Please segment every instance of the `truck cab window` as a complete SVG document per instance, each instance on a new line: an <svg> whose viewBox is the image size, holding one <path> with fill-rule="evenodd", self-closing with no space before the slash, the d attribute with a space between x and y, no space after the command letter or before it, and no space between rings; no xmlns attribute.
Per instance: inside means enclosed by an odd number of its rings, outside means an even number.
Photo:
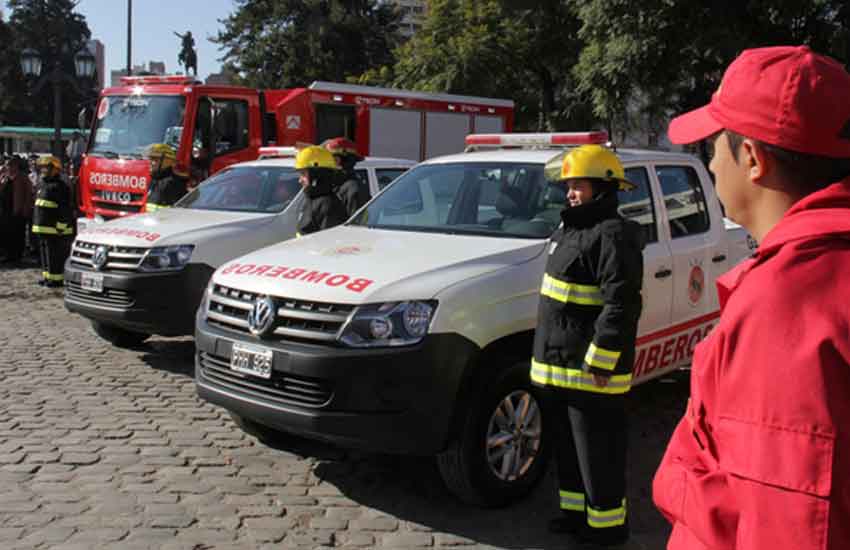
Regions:
<svg viewBox="0 0 850 550"><path fill-rule="evenodd" d="M707 203L696 170L689 166L657 166L656 171L662 192L672 239L708 232L710 225Z"/></svg>
<svg viewBox="0 0 850 550"><path fill-rule="evenodd" d="M627 191L619 191L619 204L618 211L624 217L640 224L644 232L644 243L658 242L657 224L647 170L643 167L632 167L625 170L626 179L636 186L635 190Z"/></svg>
<svg viewBox="0 0 850 550"><path fill-rule="evenodd" d="M249 111L248 104L245 100L222 99L214 98L214 114L213 129L215 140L215 148L214 157L234 151L247 148L249 144Z"/></svg>

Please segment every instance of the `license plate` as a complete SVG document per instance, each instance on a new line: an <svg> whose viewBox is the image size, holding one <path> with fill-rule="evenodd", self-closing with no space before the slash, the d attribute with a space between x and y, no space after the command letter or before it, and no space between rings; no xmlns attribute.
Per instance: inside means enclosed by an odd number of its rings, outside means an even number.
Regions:
<svg viewBox="0 0 850 550"><path fill-rule="evenodd" d="M103 274L87 273L81 273L81 288L92 292L103 293Z"/></svg>
<svg viewBox="0 0 850 550"><path fill-rule="evenodd" d="M266 379L270 379L273 360L273 354L272 350L260 347L247 345L238 343L234 343L232 349L231 361L230 366L232 370L242 373L248 374Z"/></svg>

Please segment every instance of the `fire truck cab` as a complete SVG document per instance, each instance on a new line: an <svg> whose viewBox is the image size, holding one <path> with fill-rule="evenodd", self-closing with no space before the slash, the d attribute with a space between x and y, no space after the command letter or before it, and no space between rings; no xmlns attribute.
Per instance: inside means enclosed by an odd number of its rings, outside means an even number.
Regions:
<svg viewBox="0 0 850 550"><path fill-rule="evenodd" d="M307 88L260 90L242 87L204 85L187 76L142 76L122 78L122 86L103 89L91 127L90 141L80 171L78 206L82 216L77 228L84 228L95 219L100 221L143 212L150 180L149 165L142 155L151 143L169 143L177 150L177 167L189 173L195 184L232 164L257 159L261 147L269 145L292 146L302 143L319 143L331 137L344 136L356 142L362 155L420 160L463 150L465 135L475 132L504 132L513 130L513 101L466 96L427 93L316 81Z"/></svg>

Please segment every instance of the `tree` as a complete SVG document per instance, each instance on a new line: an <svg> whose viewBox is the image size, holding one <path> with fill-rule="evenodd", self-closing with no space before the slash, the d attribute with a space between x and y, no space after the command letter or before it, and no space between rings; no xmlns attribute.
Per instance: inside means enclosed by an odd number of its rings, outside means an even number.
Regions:
<svg viewBox="0 0 850 550"><path fill-rule="evenodd" d="M746 0L742 1L722 0L710 3L696 3L684 0L645 0L639 3L626 0L589 0L576 4L576 14L583 23L578 37L585 43L575 73L581 91L590 97L595 115L604 121L609 130L627 131L637 125L661 132L671 114L686 111L707 103L718 86L725 68L743 49L778 44L808 44L815 50L847 61L848 8L842 0Z"/></svg>
<svg viewBox="0 0 850 550"><path fill-rule="evenodd" d="M75 75L74 55L84 48L91 34L83 15L75 12L76 3L71 0L9 0L8 4L11 9L10 26L14 32L14 62L17 66L20 62L20 52L26 49L34 49L42 59L42 75L47 74L57 63L66 75ZM30 97L28 102L32 109L30 121L45 126L53 126L53 97L51 87L46 84L35 97ZM62 109L64 127L76 126L76 117L81 101L87 100L71 86L61 82L63 102ZM91 84L78 81L83 89ZM19 88L26 90L27 86Z"/></svg>
<svg viewBox="0 0 850 550"><path fill-rule="evenodd" d="M241 84L266 88L306 86L315 80L344 81L350 77L362 74L372 67L393 64L392 50L397 46L399 14L391 4L372 0L234 0L237 6L233 14L221 21L224 27L213 41L227 48L222 60L239 75Z"/></svg>
<svg viewBox="0 0 850 550"><path fill-rule="evenodd" d="M472 94L513 99L517 105L517 127L545 129L566 128L585 128L589 124L586 105L575 93L571 68L577 59L582 44L576 39L578 20L561 0L543 0L532 3L515 0L483 0L472 2L457 0L432 0L423 26L410 41L396 51L397 64L390 70L373 71L364 76L367 81L380 80L382 71L392 85L429 91Z"/></svg>

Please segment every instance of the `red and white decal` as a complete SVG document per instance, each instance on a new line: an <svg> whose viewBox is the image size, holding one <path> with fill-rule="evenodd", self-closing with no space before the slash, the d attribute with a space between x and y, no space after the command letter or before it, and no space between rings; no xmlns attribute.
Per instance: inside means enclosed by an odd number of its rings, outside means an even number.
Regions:
<svg viewBox="0 0 850 550"><path fill-rule="evenodd" d="M104 119L107 115L109 111L109 98L103 98L98 108L97 114L97 118L100 120Z"/></svg>
<svg viewBox="0 0 850 550"><path fill-rule="evenodd" d="M332 287L343 287L350 291L360 293L372 284L373 280L346 274L340 274L303 268L291 268L279 265L259 264L247 264L231 263L221 271L221 275L234 275L257 276L285 279L306 283L323 284Z"/></svg>
<svg viewBox="0 0 850 550"><path fill-rule="evenodd" d="M696 305L702 297L705 285L705 275L700 265L693 265L689 276L688 289L688 299L692 305Z"/></svg>
<svg viewBox="0 0 850 550"><path fill-rule="evenodd" d="M132 237L145 240L149 242L153 242L159 239L161 234L127 228L95 227L84 229L81 234L98 234L119 235Z"/></svg>
<svg viewBox="0 0 850 550"><path fill-rule="evenodd" d="M708 335L714 326L714 322L719 316L719 311L661 331L638 338L635 362L633 368L633 376L637 378L646 376L657 370L663 370L681 363L685 360L692 357L697 344Z"/></svg>

